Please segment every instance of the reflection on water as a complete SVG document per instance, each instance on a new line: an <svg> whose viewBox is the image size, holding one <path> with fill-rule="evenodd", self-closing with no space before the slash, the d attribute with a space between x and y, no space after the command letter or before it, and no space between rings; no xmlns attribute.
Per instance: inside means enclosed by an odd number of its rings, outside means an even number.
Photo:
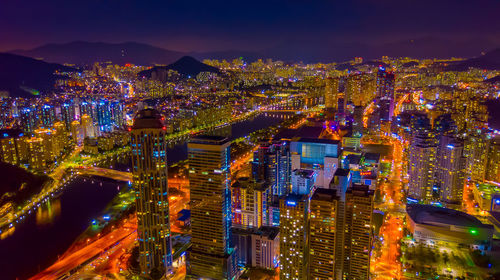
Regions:
<svg viewBox="0 0 500 280"><path fill-rule="evenodd" d="M55 199L53 200L49 200L40 207L37 209L36 218L36 224L39 225L43 225L52 224L55 220L56 218L60 216L61 212L61 204L60 199Z"/></svg>

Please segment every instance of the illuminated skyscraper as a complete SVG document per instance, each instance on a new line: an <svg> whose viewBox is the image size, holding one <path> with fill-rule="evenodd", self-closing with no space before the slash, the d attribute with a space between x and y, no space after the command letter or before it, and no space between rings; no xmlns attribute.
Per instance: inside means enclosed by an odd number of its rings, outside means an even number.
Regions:
<svg viewBox="0 0 500 280"><path fill-rule="evenodd" d="M491 138L490 142L488 154L488 166L487 170L486 179L492 181L496 182L500 182L500 138L498 137L497 137L492 139Z"/></svg>
<svg viewBox="0 0 500 280"><path fill-rule="evenodd" d="M344 258L343 271L344 279L357 280L368 280L370 273L370 257L372 245L373 233L372 223L373 203L374 191L369 189L367 185L353 185L346 193L345 223L344 226Z"/></svg>
<svg viewBox="0 0 500 280"><path fill-rule="evenodd" d="M51 105L45 104L41 106L40 111L40 126L46 128L51 127L55 121L56 119L56 115L55 108Z"/></svg>
<svg viewBox="0 0 500 280"><path fill-rule="evenodd" d="M325 99L325 108L328 109L332 109L336 110L338 105L338 101L337 100L338 96L339 82L338 78L331 78L331 77L326 79L325 92L324 101Z"/></svg>
<svg viewBox="0 0 500 280"><path fill-rule="evenodd" d="M86 115L82 115L81 120L81 128L83 132L83 138L92 137L96 137L95 127L92 119L89 115L85 114Z"/></svg>
<svg viewBox="0 0 500 280"><path fill-rule="evenodd" d="M30 107L25 107L19 110L20 123L22 128L27 132L31 132L35 130L38 124L38 121L35 109Z"/></svg>
<svg viewBox="0 0 500 280"><path fill-rule="evenodd" d="M65 125L67 130L68 130L71 128L71 124L75 119L75 110L73 104L67 103L65 103L61 105L61 118Z"/></svg>
<svg viewBox="0 0 500 280"><path fill-rule="evenodd" d="M488 153L490 141L489 136L485 134L472 134L466 139L464 149L464 153L467 159L466 164L466 176L475 181L479 182L483 182L485 178L488 160Z"/></svg>
<svg viewBox="0 0 500 280"><path fill-rule="evenodd" d="M408 197L412 199L427 201L432 199L436 161L437 148L437 144L432 134L428 133L420 133L413 138L410 148L409 163L409 174Z"/></svg>
<svg viewBox="0 0 500 280"><path fill-rule="evenodd" d="M392 119L394 108L394 88L395 78L394 74L386 71L385 67L380 66L377 75L377 94L378 104L380 112L380 121L389 121Z"/></svg>
<svg viewBox="0 0 500 280"><path fill-rule="evenodd" d="M304 280L308 279L308 271L309 251L308 247L309 209L309 199L307 195L288 194L280 199L280 273L279 278L282 280Z"/></svg>
<svg viewBox="0 0 500 280"><path fill-rule="evenodd" d="M188 145L189 174L191 207L191 225L192 231L191 238L192 250L189 255L188 274L191 278L232 279L235 274L236 254L232 245L230 226L232 217L231 213L230 176L230 142L227 138L218 136L200 136L191 140Z"/></svg>
<svg viewBox="0 0 500 280"><path fill-rule="evenodd" d="M260 227L264 225L270 225L269 218L269 206L271 202L272 195L270 187L263 181L256 182L255 180L247 177L240 177L232 186L231 188L233 216L233 220L234 224L241 225L247 227Z"/></svg>
<svg viewBox="0 0 500 280"><path fill-rule="evenodd" d="M97 124L98 122L99 131L104 132L108 132L112 131L113 127L112 114L109 101L105 100L101 100L96 104Z"/></svg>
<svg viewBox="0 0 500 280"><path fill-rule="evenodd" d="M339 198L336 194L336 190L332 189L327 189L317 188L311 198L310 205L309 251L309 263L310 267L309 272L310 276L309 279L314 280L326 279L331 280L336 279L335 263L337 262L335 248L336 250L336 236L339 231L336 226L338 209ZM342 258L337 261L342 262Z"/></svg>
<svg viewBox="0 0 500 280"><path fill-rule="evenodd" d="M463 197L465 163L465 158L463 155L463 143L457 139L450 136L443 135L440 138L439 146L437 152L436 168L435 187L439 192L441 201L454 204L461 205Z"/></svg>
<svg viewBox="0 0 500 280"><path fill-rule="evenodd" d="M153 271L158 271L163 273L171 267L172 263L170 226L167 175L167 144L165 140L165 129L160 113L153 109L146 109L138 112L135 117L131 132L132 160L133 172L133 183L136 194L136 203L138 223L139 259L142 274L147 275Z"/></svg>
<svg viewBox="0 0 500 280"><path fill-rule="evenodd" d="M113 101L115 102L111 102L110 106L112 118L112 122L115 129L123 129L124 122L123 109L123 105L121 101Z"/></svg>

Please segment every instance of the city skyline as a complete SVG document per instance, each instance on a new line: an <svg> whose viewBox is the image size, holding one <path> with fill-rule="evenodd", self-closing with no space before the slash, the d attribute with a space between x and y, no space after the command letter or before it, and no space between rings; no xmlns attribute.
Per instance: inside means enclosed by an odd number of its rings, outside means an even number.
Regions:
<svg viewBox="0 0 500 280"><path fill-rule="evenodd" d="M140 280L378 280L397 279L500 280L500 17L500 2L494 0L464 1L384 1L358 0L346 2L298 1L219 2L99 1L42 3L29 0L22 4L6 3L0 11L0 49L11 53L0 53L0 278L4 280L121 279Z"/></svg>

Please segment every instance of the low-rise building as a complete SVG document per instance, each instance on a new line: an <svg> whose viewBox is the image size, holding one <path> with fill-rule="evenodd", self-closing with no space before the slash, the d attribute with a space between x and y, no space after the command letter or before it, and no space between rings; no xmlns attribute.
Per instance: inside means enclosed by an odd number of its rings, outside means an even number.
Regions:
<svg viewBox="0 0 500 280"><path fill-rule="evenodd" d="M461 247L466 246L473 249L486 250L490 249L494 228L492 225L483 224L482 222L473 216L463 212L451 209L429 205L415 204L409 204L406 209L407 215L408 227L416 242L419 242L434 246L436 245L455 246Z"/></svg>

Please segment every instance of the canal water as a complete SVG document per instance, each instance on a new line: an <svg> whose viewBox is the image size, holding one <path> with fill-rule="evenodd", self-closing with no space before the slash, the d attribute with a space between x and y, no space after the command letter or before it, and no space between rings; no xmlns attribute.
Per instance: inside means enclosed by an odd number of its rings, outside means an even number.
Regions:
<svg viewBox="0 0 500 280"><path fill-rule="evenodd" d="M94 219L102 215L105 208L118 193L118 187L124 187L123 183L118 182L107 179L94 177L90 178L78 177L70 181L67 186L59 197L50 201L38 209L36 215L28 215L25 221L17 225L10 236L4 235L0 242L0 279L4 280L19 279L26 279L49 266L56 261L58 256L64 253L79 235L83 233ZM230 133L229 139L234 139L245 136L255 131L277 124L291 116L291 114L283 114L270 113L258 115L250 119L241 122L235 123L228 127L220 129L222 133ZM187 158L187 143L179 143L167 151L169 165ZM122 158L122 160L113 162L113 168L126 171L130 168L130 162L128 158Z"/></svg>

